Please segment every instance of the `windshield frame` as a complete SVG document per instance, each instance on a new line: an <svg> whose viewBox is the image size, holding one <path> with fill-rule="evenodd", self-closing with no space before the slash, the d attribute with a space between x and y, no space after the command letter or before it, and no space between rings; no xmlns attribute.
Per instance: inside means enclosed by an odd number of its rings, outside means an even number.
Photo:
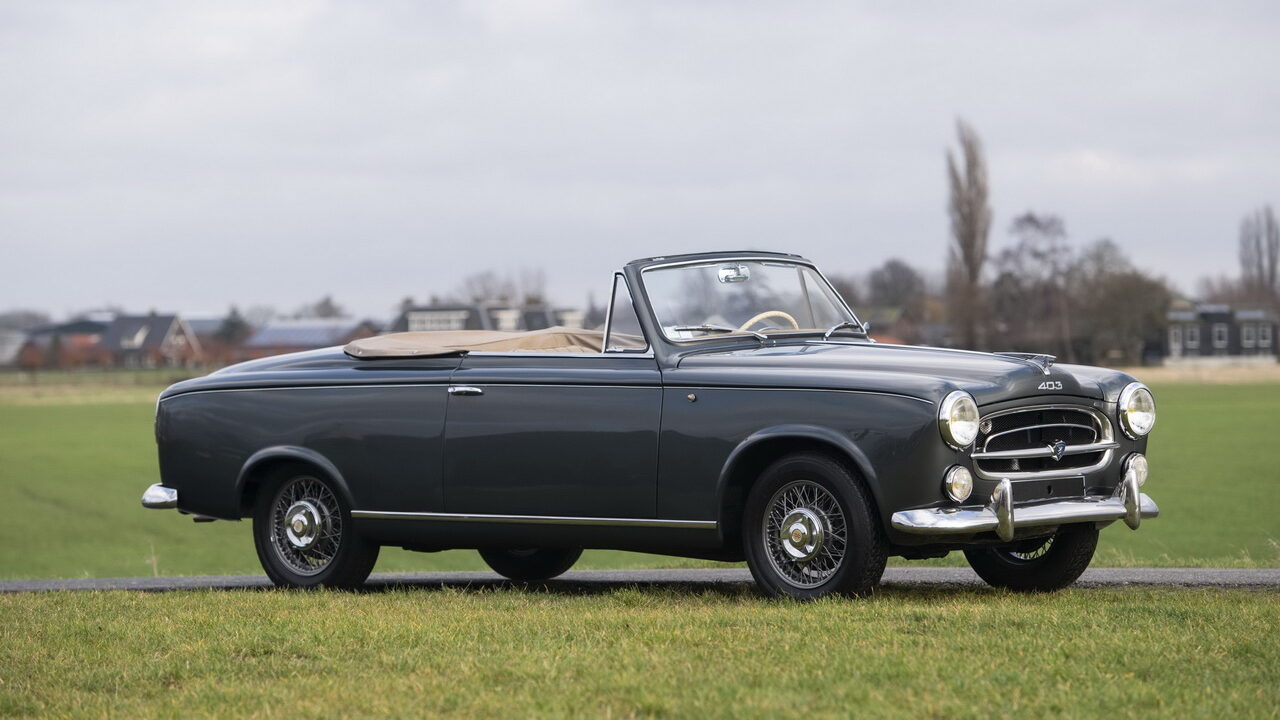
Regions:
<svg viewBox="0 0 1280 720"><path fill-rule="evenodd" d="M689 338L673 338L668 335L654 309L645 275L650 271L692 266L708 266L745 261L784 265L800 266L811 270L857 325L857 328L844 328L861 338L869 338L866 326L818 267L813 262L797 257L781 257L774 255L761 255L743 254L710 258L698 258L649 264L639 269L640 286L644 296L645 311L657 331L656 335L669 345L680 346L718 341L747 339L755 343L761 342L748 331L729 333L709 333L701 337ZM825 329L786 330L767 333L768 339L795 337L822 337Z"/></svg>

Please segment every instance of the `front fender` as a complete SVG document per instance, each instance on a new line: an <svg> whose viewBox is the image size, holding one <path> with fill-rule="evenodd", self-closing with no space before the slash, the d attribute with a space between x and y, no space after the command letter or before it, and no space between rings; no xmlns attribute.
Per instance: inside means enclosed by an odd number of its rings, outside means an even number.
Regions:
<svg viewBox="0 0 1280 720"><path fill-rule="evenodd" d="M753 449L764 443L787 439L808 440L834 447L844 454L856 467L873 490L879 483L873 466L861 448L849 437L833 429L816 425L798 424L783 424L762 429L753 433L740 442L729 454L719 476L717 487L717 495L722 498L737 463Z"/></svg>

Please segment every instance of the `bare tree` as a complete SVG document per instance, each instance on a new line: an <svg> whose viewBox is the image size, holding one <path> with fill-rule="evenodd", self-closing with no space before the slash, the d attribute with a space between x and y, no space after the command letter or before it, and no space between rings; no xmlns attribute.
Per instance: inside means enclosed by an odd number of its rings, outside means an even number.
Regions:
<svg viewBox="0 0 1280 720"><path fill-rule="evenodd" d="M1071 254L1063 221L1055 215L1038 215L1028 212L1014 219L1010 230L1018 239L1019 271L1026 277L1038 277L1041 291L1045 293L1049 303L1049 312L1057 331L1059 347L1068 362L1075 362L1071 321L1073 311L1068 286L1068 270L1071 263Z"/></svg>
<svg viewBox="0 0 1280 720"><path fill-rule="evenodd" d="M858 282L852 275L828 274L827 279L835 290L848 305L856 310L862 303L863 298L858 286Z"/></svg>
<svg viewBox="0 0 1280 720"><path fill-rule="evenodd" d="M465 277L460 284L457 293L463 301L473 303L508 303L514 301L517 295L515 284L510 278L504 277L491 270L486 270Z"/></svg>
<svg viewBox="0 0 1280 720"><path fill-rule="evenodd" d="M249 306L244 312L243 317L250 327L255 329L261 328L278 315L274 307L263 305Z"/></svg>
<svg viewBox="0 0 1280 720"><path fill-rule="evenodd" d="M221 342L230 345L237 345L244 341L254 330L235 305L233 305L215 333L215 337Z"/></svg>
<svg viewBox="0 0 1280 720"><path fill-rule="evenodd" d="M0 312L0 330L12 330L25 331L41 326L50 324L51 318L44 312L22 308Z"/></svg>
<svg viewBox="0 0 1280 720"><path fill-rule="evenodd" d="M917 318L922 308L926 292L924 279L920 272L904 261L895 258L887 261L882 266L871 271L868 278L869 300L873 305L901 307Z"/></svg>
<svg viewBox="0 0 1280 720"><path fill-rule="evenodd" d="M344 317L345 313L344 309L334 301L331 295L326 295L318 301L312 304L307 304L302 307L295 313L295 317L301 319L323 318L324 319Z"/></svg>
<svg viewBox="0 0 1280 720"><path fill-rule="evenodd" d="M1277 275L1280 264L1280 230L1272 208L1268 205L1245 217L1241 224L1239 246L1242 290L1249 300L1274 305L1280 298L1280 279Z"/></svg>
<svg viewBox="0 0 1280 720"><path fill-rule="evenodd" d="M1166 312L1174 295L1164 281L1144 274L1136 268L1114 242L1104 239L1084 248L1068 274L1076 317L1076 345L1081 348L1090 362L1133 365L1143 361L1147 347L1159 345L1167 329Z"/></svg>
<svg viewBox="0 0 1280 720"><path fill-rule="evenodd" d="M970 126L962 120L957 120L957 130L962 158L959 162L949 149L947 153L947 171L950 189L949 211L953 243L949 251L948 281L953 323L957 325L960 342L967 348L980 347L979 327L983 302L981 282L983 266L986 260L991 218L991 209L988 202L988 177L980 139Z"/></svg>
<svg viewBox="0 0 1280 720"><path fill-rule="evenodd" d="M518 298L524 305L542 305L548 302L545 271L540 268L523 268L517 275L515 282Z"/></svg>

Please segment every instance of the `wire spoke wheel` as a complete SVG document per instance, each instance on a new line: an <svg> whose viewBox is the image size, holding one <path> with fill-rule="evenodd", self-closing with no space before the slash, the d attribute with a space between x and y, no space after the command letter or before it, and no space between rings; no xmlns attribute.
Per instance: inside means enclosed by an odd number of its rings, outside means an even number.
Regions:
<svg viewBox="0 0 1280 720"><path fill-rule="evenodd" d="M324 483L313 477L301 476L285 482L277 492L270 510L270 546L278 558L291 570L299 575L312 576L322 572L336 557L342 541L343 525L339 504L333 492Z"/></svg>
<svg viewBox="0 0 1280 720"><path fill-rule="evenodd" d="M761 529L763 542L771 566L786 583L801 588L815 588L829 581L840 569L845 559L848 541L848 529L844 513L836 497L823 486L813 481L801 479L785 484L775 492L767 504Z"/></svg>

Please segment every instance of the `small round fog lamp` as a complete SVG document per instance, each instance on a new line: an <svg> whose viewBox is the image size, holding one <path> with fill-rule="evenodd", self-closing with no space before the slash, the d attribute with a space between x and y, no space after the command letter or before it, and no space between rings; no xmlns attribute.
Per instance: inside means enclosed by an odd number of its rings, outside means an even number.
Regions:
<svg viewBox="0 0 1280 720"><path fill-rule="evenodd" d="M960 466L953 466L946 473L944 479L944 488L948 497L958 503L962 503L970 497L973 487L973 480L971 472L967 468Z"/></svg>
<svg viewBox="0 0 1280 720"><path fill-rule="evenodd" d="M1135 475L1139 486L1144 486L1148 476L1148 462L1146 456L1140 453L1132 453L1126 460L1124 468L1126 475L1131 472Z"/></svg>

